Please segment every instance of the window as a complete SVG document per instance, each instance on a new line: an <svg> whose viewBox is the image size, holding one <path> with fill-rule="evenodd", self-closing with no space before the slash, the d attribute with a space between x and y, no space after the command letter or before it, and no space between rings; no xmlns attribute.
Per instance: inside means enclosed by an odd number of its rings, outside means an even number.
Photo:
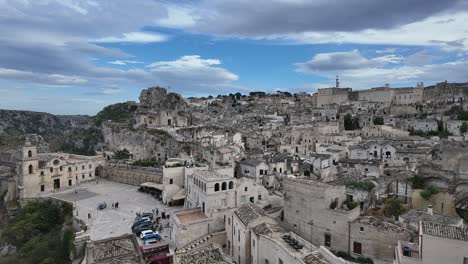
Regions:
<svg viewBox="0 0 468 264"><path fill-rule="evenodd" d="M234 188L234 184L233 181L230 181L229 184L229 189L233 189Z"/></svg>
<svg viewBox="0 0 468 264"><path fill-rule="evenodd" d="M45 186L43 185L40 186L40 191L43 192L44 192L45 188Z"/></svg>
<svg viewBox="0 0 468 264"><path fill-rule="evenodd" d="M259 172L261 176L262 174L263 176L263 170L261 168Z"/></svg>
<svg viewBox="0 0 468 264"><path fill-rule="evenodd" d="M228 183L224 182L222 184L222 189L223 191L227 189L227 184Z"/></svg>
<svg viewBox="0 0 468 264"><path fill-rule="evenodd" d="M468 257L464 257L463 264L468 264Z"/></svg>
<svg viewBox="0 0 468 264"><path fill-rule="evenodd" d="M326 247L331 247L331 235L329 234L325 234L325 243L324 243Z"/></svg>
<svg viewBox="0 0 468 264"><path fill-rule="evenodd" d="M28 157L32 157L32 151L30 149L28 152Z"/></svg>
<svg viewBox="0 0 468 264"><path fill-rule="evenodd" d="M214 189L215 192L218 192L219 190L219 183L216 183Z"/></svg>
<svg viewBox="0 0 468 264"><path fill-rule="evenodd" d="M89 175L90 179L92 176L92 174L90 172Z"/></svg>
<svg viewBox="0 0 468 264"><path fill-rule="evenodd" d="M230 218L228 218L228 225L232 224L231 223Z"/></svg>
<svg viewBox="0 0 468 264"><path fill-rule="evenodd" d="M360 227L360 231L363 232L364 231L364 227Z"/></svg>
<svg viewBox="0 0 468 264"><path fill-rule="evenodd" d="M173 184L173 179L169 179L169 184Z"/></svg>
<svg viewBox="0 0 468 264"><path fill-rule="evenodd" d="M59 171L63 171L63 167L61 165L59 169L61 170Z"/></svg>
<svg viewBox="0 0 468 264"><path fill-rule="evenodd" d="M72 168L70 167L68 167L68 171L71 172L72 170Z"/></svg>
<svg viewBox="0 0 468 264"><path fill-rule="evenodd" d="M278 258L278 263L280 264L284 264L283 260L280 258Z"/></svg>
<svg viewBox="0 0 468 264"><path fill-rule="evenodd" d="M50 168L50 172L53 173L53 168Z"/></svg>
<svg viewBox="0 0 468 264"><path fill-rule="evenodd" d="M92 167L91 163L89 166L89 169L93 168Z"/></svg>
<svg viewBox="0 0 468 264"><path fill-rule="evenodd" d="M33 174L33 165L31 165L33 164L29 165L28 170L29 174Z"/></svg>
<svg viewBox="0 0 468 264"><path fill-rule="evenodd" d="M84 164L83 166L82 164L82 170L86 169L85 168Z"/></svg>
<svg viewBox="0 0 468 264"><path fill-rule="evenodd" d="M238 240L240 243L240 230L238 230Z"/></svg>
<svg viewBox="0 0 468 264"><path fill-rule="evenodd" d="M245 192L249 191L248 190L247 186L246 188L245 186Z"/></svg>
<svg viewBox="0 0 468 264"><path fill-rule="evenodd" d="M356 255L357 254L361 255L362 253L362 244L358 242L354 242L353 245L353 251Z"/></svg>
<svg viewBox="0 0 468 264"><path fill-rule="evenodd" d="M258 198L258 200L262 200L262 197L259 193Z"/></svg>
<svg viewBox="0 0 468 264"><path fill-rule="evenodd" d="M269 260L267 259L265 259L264 264L270 264Z"/></svg>
<svg viewBox="0 0 468 264"><path fill-rule="evenodd" d="M85 175L83 173L82 175L82 179L85 179Z"/></svg>
<svg viewBox="0 0 468 264"><path fill-rule="evenodd" d="M44 176L44 171L41 171L40 174L42 176Z"/></svg>
<svg viewBox="0 0 468 264"><path fill-rule="evenodd" d="M68 185L71 186L72 186L72 180L68 180Z"/></svg>

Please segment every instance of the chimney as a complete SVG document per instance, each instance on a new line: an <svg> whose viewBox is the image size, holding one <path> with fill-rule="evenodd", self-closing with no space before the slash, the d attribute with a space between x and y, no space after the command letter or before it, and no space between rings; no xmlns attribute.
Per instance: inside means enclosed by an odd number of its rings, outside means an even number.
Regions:
<svg viewBox="0 0 468 264"><path fill-rule="evenodd" d="M433 209L432 205L428 205L427 210L428 214L433 215Z"/></svg>

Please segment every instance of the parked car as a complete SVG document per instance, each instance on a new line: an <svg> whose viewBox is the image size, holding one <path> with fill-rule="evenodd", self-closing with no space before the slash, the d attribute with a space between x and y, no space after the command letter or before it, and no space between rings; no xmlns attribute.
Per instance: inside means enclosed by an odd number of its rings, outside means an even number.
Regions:
<svg viewBox="0 0 468 264"><path fill-rule="evenodd" d="M139 225L144 224L146 223L151 224L151 221L145 220L137 220L139 221L135 221L132 226L132 228Z"/></svg>
<svg viewBox="0 0 468 264"><path fill-rule="evenodd" d="M132 231L135 232L138 230L142 231L143 230L148 229L152 229L152 224L150 223L143 223L132 227Z"/></svg>
<svg viewBox="0 0 468 264"><path fill-rule="evenodd" d="M134 231L137 236L140 236L141 232L152 228L152 226L142 226L138 228Z"/></svg>
<svg viewBox="0 0 468 264"><path fill-rule="evenodd" d="M159 241L154 238L150 239L148 239L144 241L144 245L149 245L159 243L157 242Z"/></svg>
<svg viewBox="0 0 468 264"><path fill-rule="evenodd" d="M144 241L149 239L153 239L160 240L160 236L159 235L154 233L149 233L151 234L147 234L141 238L144 240Z"/></svg>
<svg viewBox="0 0 468 264"><path fill-rule="evenodd" d="M155 233L151 230L150 229L146 230L143 230L140 235L140 238L143 239L143 237L149 234L153 234Z"/></svg>

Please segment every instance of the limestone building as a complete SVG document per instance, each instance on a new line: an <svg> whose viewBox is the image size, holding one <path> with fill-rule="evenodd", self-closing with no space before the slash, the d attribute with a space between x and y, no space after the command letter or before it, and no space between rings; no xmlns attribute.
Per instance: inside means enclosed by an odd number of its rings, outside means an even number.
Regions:
<svg viewBox="0 0 468 264"><path fill-rule="evenodd" d="M99 167L104 165L105 161L104 156L87 156L62 153L37 153L37 147L32 145L27 142L20 152L20 157L18 161L18 170L19 175L18 180L19 198L29 198L38 196L42 194L75 186L81 182L91 181L94 180Z"/></svg>

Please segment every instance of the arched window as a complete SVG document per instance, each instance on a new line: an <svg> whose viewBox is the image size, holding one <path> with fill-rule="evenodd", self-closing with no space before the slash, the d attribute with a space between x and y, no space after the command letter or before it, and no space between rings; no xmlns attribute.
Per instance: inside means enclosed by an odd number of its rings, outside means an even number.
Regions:
<svg viewBox="0 0 468 264"><path fill-rule="evenodd" d="M234 184L233 181L230 181L229 184L229 189L233 189L234 188Z"/></svg>
<svg viewBox="0 0 468 264"><path fill-rule="evenodd" d="M219 191L219 183L216 183L214 189L215 187L214 191L216 192Z"/></svg>
<svg viewBox="0 0 468 264"><path fill-rule="evenodd" d="M29 165L28 172L29 170L29 174L33 174L33 165L31 165L33 164Z"/></svg>
<svg viewBox="0 0 468 264"><path fill-rule="evenodd" d="M30 149L28 152L28 157L32 157L32 151Z"/></svg>
<svg viewBox="0 0 468 264"><path fill-rule="evenodd" d="M228 183L224 182L222 184L222 190L226 190L227 188L227 184Z"/></svg>

